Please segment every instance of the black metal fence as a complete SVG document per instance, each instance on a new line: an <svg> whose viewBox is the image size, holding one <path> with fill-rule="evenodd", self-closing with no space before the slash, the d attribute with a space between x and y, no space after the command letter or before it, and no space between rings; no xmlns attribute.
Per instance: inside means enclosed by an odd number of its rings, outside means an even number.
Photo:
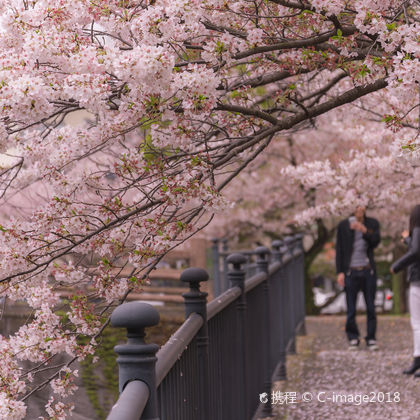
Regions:
<svg viewBox="0 0 420 420"><path fill-rule="evenodd" d="M228 244L228 240L225 238L214 238L212 241L212 253L211 251L212 267L213 293L215 298L231 287L230 286L228 276L228 264L227 259L230 254L238 252L245 256L246 260L242 267L245 272L245 278L248 278L252 276L256 273L256 262L255 260L257 256L255 250L248 250L234 251L229 249Z"/></svg>
<svg viewBox="0 0 420 420"><path fill-rule="evenodd" d="M286 353L295 351L295 334L304 332L304 280L302 239L300 235L273 242L273 251L261 246L256 249L255 275L246 280L243 268L248 258L236 252L227 257L229 288L206 305L207 293L200 291L200 283L209 279L207 271L197 268L189 268L182 273L180 280L189 284L191 290L184 294L186 315L186 321L159 351L156 345L145 343L145 328L158 324L159 316L155 308L143 302L132 302L124 304L114 310L111 319L112 325L127 328L128 343L114 347L118 357L121 396L108 416L108 420L245 420L270 415L272 410L270 395L273 381L286 379ZM260 402L261 393L266 393L265 403Z"/></svg>

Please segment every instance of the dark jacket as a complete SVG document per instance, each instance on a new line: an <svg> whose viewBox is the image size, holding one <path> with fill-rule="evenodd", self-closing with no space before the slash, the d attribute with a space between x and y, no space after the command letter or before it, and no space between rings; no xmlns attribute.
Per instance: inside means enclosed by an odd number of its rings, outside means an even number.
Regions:
<svg viewBox="0 0 420 420"><path fill-rule="evenodd" d="M354 237L354 230L350 228L349 219L345 219L339 223L337 230L336 249L336 269L337 273L346 273L349 269L353 249ZM380 226L378 221L373 218L365 217L363 224L367 227L367 232L363 236L367 243L367 256L371 266L376 272L376 268L373 251L375 247L377 247L380 242Z"/></svg>
<svg viewBox="0 0 420 420"><path fill-rule="evenodd" d="M395 262L393 263L392 268L395 273L396 273L408 266L408 275L407 277L409 282L420 282L420 226L413 229L412 236L408 238L408 252L405 254Z"/></svg>

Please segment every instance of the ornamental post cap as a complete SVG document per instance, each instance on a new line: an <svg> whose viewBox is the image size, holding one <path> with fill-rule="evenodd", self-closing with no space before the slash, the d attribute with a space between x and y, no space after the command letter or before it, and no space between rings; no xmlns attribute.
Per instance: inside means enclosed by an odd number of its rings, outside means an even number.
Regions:
<svg viewBox="0 0 420 420"><path fill-rule="evenodd" d="M182 272L180 277L180 281L187 283L195 282L200 283L208 280L209 276L206 270L199 268L192 267L186 269Z"/></svg>
<svg viewBox="0 0 420 420"><path fill-rule="evenodd" d="M283 244L283 241L281 240L274 240L272 243L272 247L275 249L279 249Z"/></svg>
<svg viewBox="0 0 420 420"><path fill-rule="evenodd" d="M226 260L227 262L234 265L235 266L239 266L247 262L247 259L243 254L239 253L233 253L229 255Z"/></svg>
<svg viewBox="0 0 420 420"><path fill-rule="evenodd" d="M115 327L123 327L129 329L143 329L147 327L157 325L160 319L159 312L151 305L147 303L139 301L130 302L124 303L116 308L111 315L111 324Z"/></svg>
<svg viewBox="0 0 420 420"><path fill-rule="evenodd" d="M286 236L284 239L285 244L288 245L292 243L293 241L294 243L295 238L292 236Z"/></svg>
<svg viewBox="0 0 420 420"><path fill-rule="evenodd" d="M271 252L267 247L263 246L259 246L255 249L255 253L261 258L264 258L266 254L267 255L271 253Z"/></svg>

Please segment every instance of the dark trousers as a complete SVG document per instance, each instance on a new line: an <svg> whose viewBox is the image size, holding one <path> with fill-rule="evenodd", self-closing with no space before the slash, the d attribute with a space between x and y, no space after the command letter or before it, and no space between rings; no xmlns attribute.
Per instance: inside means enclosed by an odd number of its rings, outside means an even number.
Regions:
<svg viewBox="0 0 420 420"><path fill-rule="evenodd" d="M346 331L348 339L350 340L359 338L359 331L355 320L356 312L356 304L358 292L361 290L363 293L366 305L367 317L367 333L366 340L375 339L376 329L376 316L374 303L376 292L376 276L373 270L368 269L357 271L353 270L348 273L345 278L345 287L347 307L347 312Z"/></svg>

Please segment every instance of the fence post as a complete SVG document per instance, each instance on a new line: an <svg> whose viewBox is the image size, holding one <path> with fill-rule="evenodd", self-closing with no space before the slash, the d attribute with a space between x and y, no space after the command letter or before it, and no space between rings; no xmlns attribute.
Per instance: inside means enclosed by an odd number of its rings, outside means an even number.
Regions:
<svg viewBox="0 0 420 420"><path fill-rule="evenodd" d="M305 318L305 282L304 259L303 236L302 232L295 235L296 240L295 245L298 254L296 263L297 267L297 273L299 292L300 304L299 323L299 327L297 333L300 335L306 335Z"/></svg>
<svg viewBox="0 0 420 420"><path fill-rule="evenodd" d="M269 249L263 246L261 246L256 248L255 252L257 256L256 267L257 273L266 273L267 277L263 284L264 299L265 303L264 308L264 325L261 327L265 329L264 358L264 369L265 373L264 386L264 392L271 396L272 385L271 382L271 368L270 364L271 358L271 348L270 335L271 331L270 318L270 312L268 270L268 257L270 253ZM272 416L272 411L271 398L268 398L266 403L264 405L262 412L264 416Z"/></svg>
<svg viewBox="0 0 420 420"><path fill-rule="evenodd" d="M218 238L214 238L210 241L212 241L212 250L213 272L213 288L214 298L218 297L221 293L220 265L219 244L219 240Z"/></svg>
<svg viewBox="0 0 420 420"><path fill-rule="evenodd" d="M284 304L284 288L282 283L281 285L277 285L280 294L276 297L279 304L279 321L280 347L278 365L277 369L273 376L273 381L279 381L287 379L286 363L286 348L287 344L286 331L286 322L288 314L284 313L286 308ZM273 260L282 263L283 254L285 250L283 246L284 244L282 240L276 240L272 242L272 248L273 250L272 254ZM283 276L282 274L279 280L284 280ZM282 266L281 271L285 270Z"/></svg>
<svg viewBox="0 0 420 420"><path fill-rule="evenodd" d="M283 257L285 260L289 259L286 269L286 279L288 286L288 296L290 312L289 322L289 326L291 335L291 339L290 346L288 350L289 354L296 354L296 331L295 333L296 325L296 303L294 299L294 290L296 289L295 272L295 262L293 252L293 248L294 238L291 236L285 236L284 241L286 251Z"/></svg>
<svg viewBox="0 0 420 420"><path fill-rule="evenodd" d="M244 287L245 277L245 273L242 269L242 265L247 261L246 257L242 254L238 253L233 253L227 257L226 262L233 265L232 269L228 271L227 276L232 287L239 287L241 291L241 294L236 302L237 318L238 322L237 327L238 334L237 347L237 362L240 367L240 378L237 379L241 387L241 392L242 398L240 399L243 403L238 406L239 410L237 414L237 419L246 419L248 410L248 398L247 391L248 387L247 368L247 356L246 317L246 308L247 310L246 297Z"/></svg>
<svg viewBox="0 0 420 420"><path fill-rule="evenodd" d="M181 273L180 280L185 283L189 283L190 288L189 292L183 294L185 307L185 314L186 320L192 312L199 314L203 319L203 325L198 332L196 336L198 373L199 393L199 420L211 420L209 409L209 354L209 340L208 335L207 312L206 306L208 294L200 290L200 283L208 280L209 276L206 270L199 268L188 268Z"/></svg>
<svg viewBox="0 0 420 420"><path fill-rule="evenodd" d="M273 261L277 261L281 263L282 261L282 254L280 251L280 250L283 245L283 241L281 240L274 240L272 243L272 250L273 248L272 255Z"/></svg>
<svg viewBox="0 0 420 420"><path fill-rule="evenodd" d="M120 305L114 310L111 316L111 324L115 327L127 328L127 343L115 346L114 351L118 354L117 361L119 368L119 391L122 392L127 383L134 380L139 380L145 382L149 389L150 395L142 416L142 420L159 420L158 411L156 385L156 374L155 370L156 358L156 353L159 347L158 345L145 343L145 328L159 324L159 312L152 306L143 302L134 301Z"/></svg>
<svg viewBox="0 0 420 420"><path fill-rule="evenodd" d="M229 287L228 274L228 264L227 260L228 244L228 239L223 237L222 242L222 250L224 254L223 259L223 272L221 289L221 293L225 292Z"/></svg>

